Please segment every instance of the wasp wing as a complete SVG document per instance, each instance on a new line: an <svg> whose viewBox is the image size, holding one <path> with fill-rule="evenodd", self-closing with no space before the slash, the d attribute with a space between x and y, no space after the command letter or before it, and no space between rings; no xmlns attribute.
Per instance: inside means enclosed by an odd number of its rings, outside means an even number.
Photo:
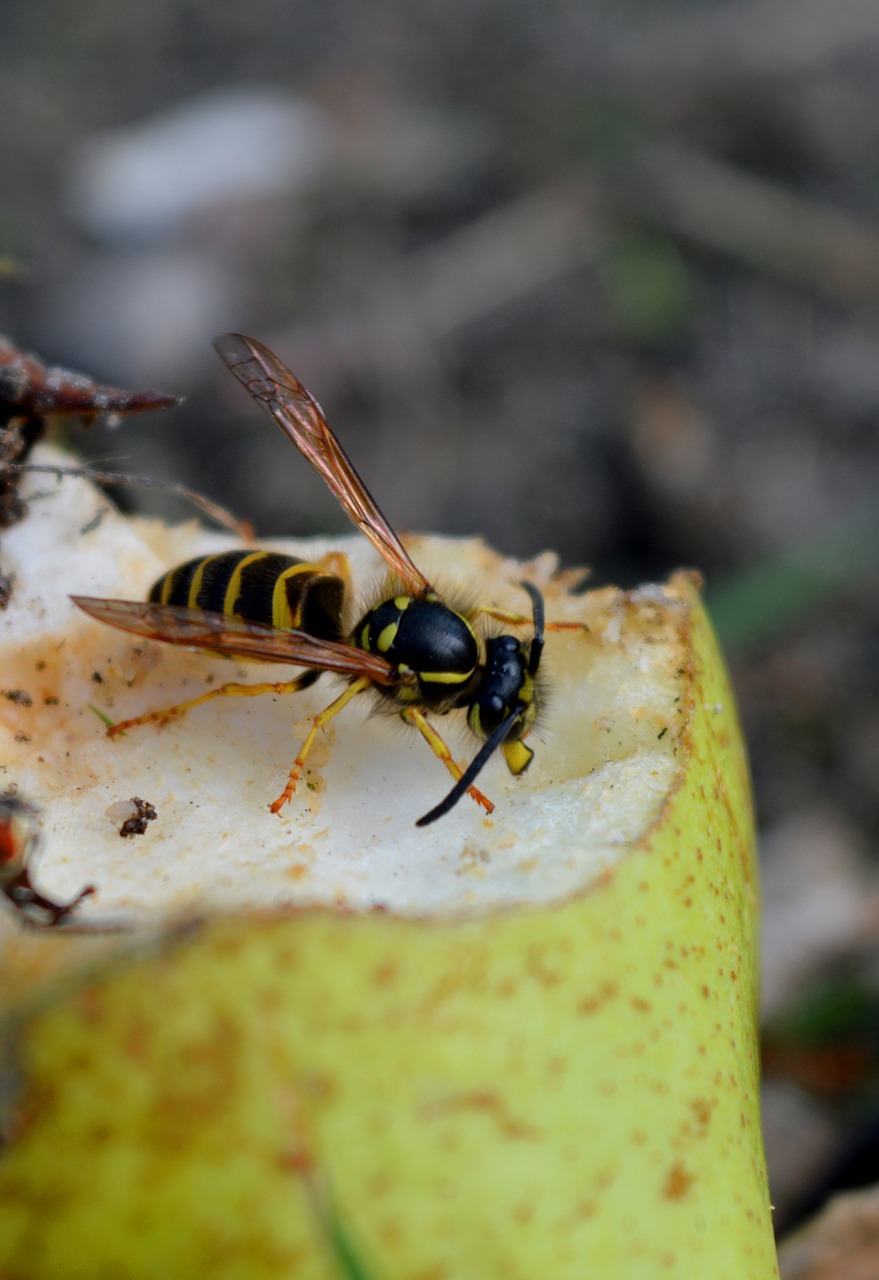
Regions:
<svg viewBox="0 0 879 1280"><path fill-rule="evenodd" d="M216 338L213 345L229 369L254 399L276 422L308 461L313 465L356 526L367 536L410 591L418 594L434 590L415 565L353 466L329 427L318 403L298 380L268 348L254 339L237 334L226 334Z"/></svg>
<svg viewBox="0 0 879 1280"><path fill-rule="evenodd" d="M357 677L364 676L377 684L390 685L400 682L395 667L380 655L362 651L346 644L318 639L300 630L283 631L271 626L220 613L163 604L78 596L70 596L77 606L98 621L149 639L203 650L235 658L251 658L269 662L284 663Z"/></svg>

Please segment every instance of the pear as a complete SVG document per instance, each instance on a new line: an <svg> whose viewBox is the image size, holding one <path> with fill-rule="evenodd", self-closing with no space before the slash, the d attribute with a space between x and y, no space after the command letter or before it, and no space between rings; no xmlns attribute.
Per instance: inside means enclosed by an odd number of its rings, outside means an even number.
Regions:
<svg viewBox="0 0 879 1280"><path fill-rule="evenodd" d="M14 596L0 620L5 780L40 814L34 878L47 897L72 900L88 881L98 889L55 928L25 928L11 907L0 920L4 986L4 1145L0 1159L0 1275L11 1280L69 1280L70 1276L438 1280L442 1277L765 1280L777 1274L760 1127L755 1023L757 890L748 770L731 688L692 573L638 589L579 591L549 553L524 564L504 560L476 540L407 538L409 554L446 596L528 613L522 578L540 586L550 620L583 624L546 635L547 712L528 739L536 755L526 774L512 778L498 754L479 777L496 808L489 817L467 798L428 829L413 824L448 791L450 779L421 739L359 697L336 718L312 754L307 775L281 816L269 812L313 715L330 700L330 676L294 697L216 698L160 731L148 724L110 742L102 724L164 707L238 676L238 663L136 639L74 612L67 593L142 599L151 581L175 562L232 545L227 536L122 517L84 479L40 480L26 519L3 537L3 570L14 573ZM269 545L302 556L345 555L365 600L382 591L381 567L362 539ZM473 736L455 739L454 714L438 723L459 760L475 753ZM135 799L156 814L122 831Z"/></svg>

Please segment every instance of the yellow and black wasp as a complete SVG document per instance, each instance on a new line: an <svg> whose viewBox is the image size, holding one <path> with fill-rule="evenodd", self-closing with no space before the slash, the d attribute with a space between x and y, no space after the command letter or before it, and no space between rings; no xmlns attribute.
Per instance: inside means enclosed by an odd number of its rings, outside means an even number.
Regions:
<svg viewBox="0 0 879 1280"><path fill-rule="evenodd" d="M500 747L510 772L519 776L530 764L534 752L523 741L535 723L540 703L537 679L544 642L544 608L541 593L530 583L521 583L531 600L530 619L483 606L460 612L447 604L414 564L331 431L317 402L270 350L252 338L227 333L213 344L229 369L320 474L351 520L375 545L392 573L393 593L367 610L347 635L343 623L346 584L330 557L318 564L274 552L237 550L196 558L167 572L153 585L146 603L76 596L72 600L95 619L137 635L235 658L297 665L306 669L297 678L283 682L248 684L228 683L189 701L110 726L111 737L144 723L164 724L214 697L291 693L312 683L325 671L349 677L346 689L315 717L278 799L270 807L276 814L291 799L317 734L352 699L370 688L422 736L457 781L444 800L418 821L423 827L449 811L466 791L489 813L494 807L473 783L489 757ZM428 716L466 708L468 726L484 744L465 769L457 763ZM529 639L503 634L481 639L473 625L481 614L512 625L531 625Z"/></svg>

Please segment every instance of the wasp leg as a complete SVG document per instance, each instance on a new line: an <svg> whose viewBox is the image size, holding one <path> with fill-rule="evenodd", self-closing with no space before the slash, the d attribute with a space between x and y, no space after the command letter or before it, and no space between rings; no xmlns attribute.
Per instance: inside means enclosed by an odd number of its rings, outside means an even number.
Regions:
<svg viewBox="0 0 879 1280"><path fill-rule="evenodd" d="M423 714L417 707L408 707L399 714L405 722L416 727L428 743L435 754L444 764L456 781L460 780L464 771L453 758L447 745ZM484 807L487 813L493 812L495 805L474 786L469 786L468 793L472 799Z"/></svg>
<svg viewBox="0 0 879 1280"><path fill-rule="evenodd" d="M345 553L337 551L329 551L317 561L325 568L327 572L342 579L344 586L344 599L351 599L353 592L353 585L349 557Z"/></svg>
<svg viewBox="0 0 879 1280"><path fill-rule="evenodd" d="M360 677L352 682L343 693L313 718L313 724L302 746L291 770L285 788L281 794L270 806L271 812L277 814L292 798L306 760L318 732L356 696L369 686L370 682L367 677Z"/></svg>
<svg viewBox="0 0 879 1280"><path fill-rule="evenodd" d="M479 616L489 617L506 625L521 627L530 627L534 624L532 617L495 608L491 606L478 606L466 615L469 622L475 621ZM585 623L566 621L555 622L545 621L545 629L554 631L567 630L589 631L589 627Z"/></svg>
<svg viewBox="0 0 879 1280"><path fill-rule="evenodd" d="M107 728L108 737L114 738L139 725L151 723L163 726L182 716L195 707L220 696L251 697L270 693L286 694L298 691L313 683L320 673L315 671L307 671L292 681L251 684L228 683L188 701L157 711L150 712L138 717L118 722Z"/></svg>

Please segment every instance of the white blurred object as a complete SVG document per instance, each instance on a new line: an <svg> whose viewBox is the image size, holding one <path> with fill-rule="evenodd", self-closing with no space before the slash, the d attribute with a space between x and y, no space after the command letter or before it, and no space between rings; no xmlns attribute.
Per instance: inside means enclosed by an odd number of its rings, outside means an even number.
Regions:
<svg viewBox="0 0 879 1280"><path fill-rule="evenodd" d="M139 240L153 243L172 237L196 218L236 202L290 194L309 188L324 170L331 147L332 126L318 106L279 90L240 87L205 95L142 123L86 137L72 154L67 185L67 202L72 218L98 238Z"/></svg>
<svg viewBox="0 0 879 1280"><path fill-rule="evenodd" d="M816 1185L823 1171L827 1170L839 1148L840 1135L838 1121L817 1101L787 1078L773 1077L764 1080L761 1088L764 1138L773 1203L783 1215Z"/></svg>
<svg viewBox="0 0 879 1280"><path fill-rule="evenodd" d="M763 921L761 1001L764 1018L776 1015L801 992L803 984L830 962L862 946L872 936L879 904L879 885L861 852L853 829L841 815L821 804L783 821L764 836L762 881Z"/></svg>
<svg viewBox="0 0 879 1280"><path fill-rule="evenodd" d="M113 371L114 377L184 384L214 363L207 338L219 329L246 327L260 315L260 283L296 255L321 189L333 191L334 209L356 208L364 193L395 204L447 192L486 163L495 145L490 131L475 113L388 104L384 99L346 95L334 111L274 87L238 86L194 98L150 119L84 138L70 154L64 202L72 219L93 237L89 252L80 256L70 277L48 289L43 327L69 362ZM388 269L366 253L364 276Z"/></svg>
<svg viewBox="0 0 879 1280"><path fill-rule="evenodd" d="M205 248L167 246L136 251L94 253L84 259L73 286L53 291L45 323L46 333L83 366L111 370L136 382L146 377L184 388L190 380L214 367L215 361L208 339L216 330L247 311L248 303L244 276L232 265L227 268L219 255Z"/></svg>

